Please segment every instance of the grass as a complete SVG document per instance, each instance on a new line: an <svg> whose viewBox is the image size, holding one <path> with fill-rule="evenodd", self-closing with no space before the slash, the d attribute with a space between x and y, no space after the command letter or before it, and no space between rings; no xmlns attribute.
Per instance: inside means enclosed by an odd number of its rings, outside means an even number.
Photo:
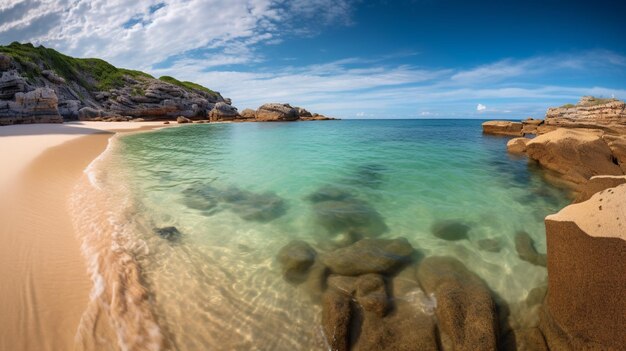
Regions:
<svg viewBox="0 0 626 351"><path fill-rule="evenodd" d="M563 105L559 108L571 108L575 107L575 105L570 103Z"/></svg>
<svg viewBox="0 0 626 351"><path fill-rule="evenodd" d="M175 85L185 88L189 89L202 91L213 95L217 95L218 94L214 91L201 85L192 82L186 81L180 81L170 76L160 76L159 80Z"/></svg>
<svg viewBox="0 0 626 351"><path fill-rule="evenodd" d="M617 99L613 98L606 98L592 97L592 99L588 100L583 104L580 105L583 106L595 106L604 104L609 103L614 101L618 101ZM573 108L578 106L570 103L563 105L559 107L562 108Z"/></svg>
<svg viewBox="0 0 626 351"><path fill-rule="evenodd" d="M91 91L106 90L123 86L125 83L124 77L128 76L134 78L144 77L149 78L154 78L148 74L138 71L117 68L103 60L90 58L86 59L74 58L60 53L55 50L41 46L36 47L31 44L21 44L16 41L7 46L0 46L0 52L12 57L23 67L26 76L31 80L41 75L43 70L52 70L64 78L69 81L74 81Z"/></svg>

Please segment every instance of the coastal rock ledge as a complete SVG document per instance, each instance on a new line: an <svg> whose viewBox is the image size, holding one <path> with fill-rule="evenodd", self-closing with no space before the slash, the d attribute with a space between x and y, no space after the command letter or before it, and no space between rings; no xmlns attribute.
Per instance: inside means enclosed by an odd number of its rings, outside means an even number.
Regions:
<svg viewBox="0 0 626 351"><path fill-rule="evenodd" d="M540 326L551 350L623 350L626 340L626 300L623 295L626 290L626 196L626 183L615 187L600 191L586 201L568 206L556 214L546 217L546 227L548 259L548 292L540 322Z"/></svg>

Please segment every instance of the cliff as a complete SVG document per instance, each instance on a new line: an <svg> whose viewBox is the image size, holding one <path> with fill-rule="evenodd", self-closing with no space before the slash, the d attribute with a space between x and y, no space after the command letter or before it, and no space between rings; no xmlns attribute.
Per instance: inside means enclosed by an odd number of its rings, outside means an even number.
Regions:
<svg viewBox="0 0 626 351"><path fill-rule="evenodd" d="M585 96L575 105L569 104L555 108L549 108L546 113L545 122L547 126L578 128L584 127L599 128L605 127L626 128L626 103L616 99L608 99L598 98L591 96Z"/></svg>
<svg viewBox="0 0 626 351"><path fill-rule="evenodd" d="M42 46L36 47L31 44L13 43L7 46L0 46L0 125L22 123L53 123L65 120L125 120L134 118L159 119L174 119L178 116L184 116L191 119L204 119L217 103L230 104L230 100L222 97L219 93L192 82L182 82L170 77L163 77L156 79L150 75L142 72L118 68L100 59L79 59L64 55L54 50Z"/></svg>

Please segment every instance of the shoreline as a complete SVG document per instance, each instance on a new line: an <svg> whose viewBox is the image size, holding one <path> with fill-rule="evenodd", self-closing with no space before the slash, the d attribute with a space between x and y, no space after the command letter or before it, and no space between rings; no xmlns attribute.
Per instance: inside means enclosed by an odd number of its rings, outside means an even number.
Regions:
<svg viewBox="0 0 626 351"><path fill-rule="evenodd" d="M1 164L11 165L10 169L3 170L0 180L0 278L3 282L0 293L3 298L0 304L0 349L74 350L79 323L88 304L92 283L87 271L87 263L81 251L79 239L74 227L68 205L69 198L88 165L106 150L110 138L119 133L144 131L165 127L161 122L128 123L88 122L57 125L30 125L8 126L0 129L0 147L13 152L4 152L0 157Z"/></svg>

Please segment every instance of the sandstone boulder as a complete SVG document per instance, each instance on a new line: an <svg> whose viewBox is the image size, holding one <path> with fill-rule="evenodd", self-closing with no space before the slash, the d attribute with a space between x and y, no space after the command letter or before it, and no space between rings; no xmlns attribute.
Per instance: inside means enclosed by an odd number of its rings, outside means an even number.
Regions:
<svg viewBox="0 0 626 351"><path fill-rule="evenodd" d="M607 144L612 153L612 161L617 163L626 175L626 135L613 135L605 134L602 138Z"/></svg>
<svg viewBox="0 0 626 351"><path fill-rule="evenodd" d="M321 260L333 273L342 275L353 276L371 273L389 273L399 268L410 261L414 252L413 248L405 238L398 238L396 239L363 239L349 246L322 255Z"/></svg>
<svg viewBox="0 0 626 351"><path fill-rule="evenodd" d="M182 116L178 116L176 120L178 124L182 124L193 123L191 122L193 121L188 118Z"/></svg>
<svg viewBox="0 0 626 351"><path fill-rule="evenodd" d="M623 295L626 290L626 221L626 208L624 202L626 198L626 184L598 192L586 201L568 206L556 214L548 216L545 221L548 255L548 292L540 326L550 349L599 350L621 350L626 343L626 300Z"/></svg>
<svg viewBox="0 0 626 351"><path fill-rule="evenodd" d="M285 279L290 282L301 282L306 278L306 274L315 261L316 255L316 251L306 242L299 240L294 240L289 243L278 252L277 259L282 268Z"/></svg>
<svg viewBox="0 0 626 351"><path fill-rule="evenodd" d="M586 201L592 197L595 194L601 191L611 188L616 187L622 184L626 183L626 176L595 176L578 188L579 193L573 203L578 203Z"/></svg>
<svg viewBox="0 0 626 351"><path fill-rule="evenodd" d="M256 112L256 119L260 121L293 121L298 119L298 112L292 107L288 104L270 103L269 104L265 104L258 108Z"/></svg>
<svg viewBox="0 0 626 351"><path fill-rule="evenodd" d="M487 121L482 124L483 133L488 134L496 135L523 136L522 130L523 126L521 122L503 121Z"/></svg>
<svg viewBox="0 0 626 351"><path fill-rule="evenodd" d="M424 259L419 265L417 275L420 283L428 294L434 294L437 304L435 312L439 323L442 344L451 345L454 350L497 350L498 330L496 306L492 298L490 291L484 282L477 275L470 271L460 262L454 258L433 256Z"/></svg>
<svg viewBox="0 0 626 351"><path fill-rule="evenodd" d="M527 143L527 155L532 159L538 161L541 165L562 175L564 179L578 184L583 183L593 176L598 175L624 175L623 171L614 161L610 148L602 138L602 132L598 131L581 129L561 129L536 137Z"/></svg>
<svg viewBox="0 0 626 351"><path fill-rule="evenodd" d="M526 150L527 144L531 139L526 138L522 137L517 137L519 138L514 138L508 141L507 144L507 151L510 153L517 154L524 153Z"/></svg>
<svg viewBox="0 0 626 351"><path fill-rule="evenodd" d="M240 117L246 119L252 119L256 118L256 111L253 110L248 108L249 109L245 109L241 112Z"/></svg>
<svg viewBox="0 0 626 351"><path fill-rule="evenodd" d="M544 120L529 118L522 121L522 126L523 124L522 130L523 134L537 134L538 132L538 127L544 123Z"/></svg>
<svg viewBox="0 0 626 351"><path fill-rule="evenodd" d="M232 120L240 116L236 108L224 102L217 102L209 114L210 121L217 121Z"/></svg>

